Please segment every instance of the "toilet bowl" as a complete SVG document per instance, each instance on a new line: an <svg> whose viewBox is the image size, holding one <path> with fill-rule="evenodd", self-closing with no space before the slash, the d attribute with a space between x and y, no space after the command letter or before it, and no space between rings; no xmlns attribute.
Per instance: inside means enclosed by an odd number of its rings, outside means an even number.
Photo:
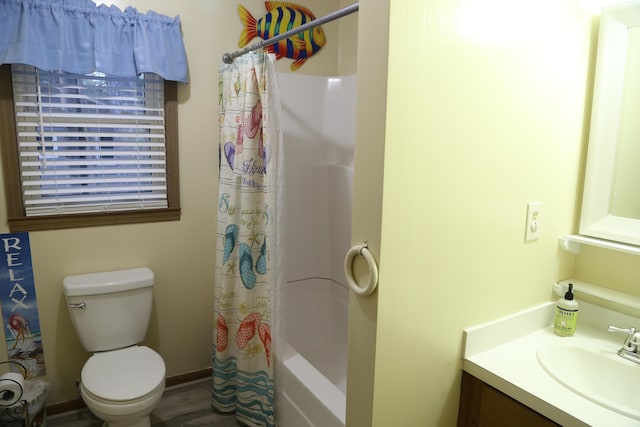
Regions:
<svg viewBox="0 0 640 427"><path fill-rule="evenodd" d="M98 353L91 356L82 369L80 388L81 397L91 412L101 419L107 422L110 427L150 427L149 415L161 398L165 387L165 365L163 360L156 352L145 346L134 346L123 349Z"/></svg>
<svg viewBox="0 0 640 427"><path fill-rule="evenodd" d="M73 325L85 349L93 353L82 368L80 384L80 395L91 412L105 422L102 427L150 427L149 415L161 399L165 386L165 364L161 356L149 347L141 345L148 327L152 305L152 288L154 281L154 274L147 268L134 269L69 276L64 279L63 287Z"/></svg>

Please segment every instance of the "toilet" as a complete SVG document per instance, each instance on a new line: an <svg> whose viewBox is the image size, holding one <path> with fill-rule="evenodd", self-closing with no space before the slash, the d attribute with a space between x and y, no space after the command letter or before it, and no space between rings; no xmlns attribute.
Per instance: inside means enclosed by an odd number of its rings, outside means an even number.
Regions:
<svg viewBox="0 0 640 427"><path fill-rule="evenodd" d="M161 356L153 350L140 344L144 340L149 323L152 305L154 274L148 267L77 275L64 277L63 288L73 326L85 349L92 354L81 370L80 394L90 411L104 422L103 427L150 427L149 415L161 399L165 386L165 365Z"/></svg>

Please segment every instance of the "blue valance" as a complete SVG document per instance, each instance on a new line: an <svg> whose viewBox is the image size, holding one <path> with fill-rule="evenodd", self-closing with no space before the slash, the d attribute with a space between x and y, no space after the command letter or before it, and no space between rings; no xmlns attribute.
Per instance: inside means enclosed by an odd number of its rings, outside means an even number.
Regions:
<svg viewBox="0 0 640 427"><path fill-rule="evenodd" d="M87 74L98 71L114 77L131 77L141 73L155 73L167 80L187 82L187 60L181 33L179 17L172 18L150 11L143 15L131 6L122 11L116 6L97 5L90 0L0 0L0 63L19 63L31 65L49 71L63 71L76 74Z"/></svg>

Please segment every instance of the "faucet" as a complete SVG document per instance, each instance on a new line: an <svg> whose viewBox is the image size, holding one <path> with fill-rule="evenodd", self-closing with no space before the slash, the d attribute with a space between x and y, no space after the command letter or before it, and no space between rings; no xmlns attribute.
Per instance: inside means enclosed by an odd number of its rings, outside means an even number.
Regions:
<svg viewBox="0 0 640 427"><path fill-rule="evenodd" d="M623 332L627 334L626 338L621 349L616 353L620 356L626 359L640 364L640 332L633 327L627 328L620 328L615 326L609 325L607 330L610 332Z"/></svg>

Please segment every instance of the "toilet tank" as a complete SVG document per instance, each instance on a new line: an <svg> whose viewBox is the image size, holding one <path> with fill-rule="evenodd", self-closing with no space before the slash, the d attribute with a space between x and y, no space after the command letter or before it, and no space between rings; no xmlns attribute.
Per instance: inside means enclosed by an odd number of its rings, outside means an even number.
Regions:
<svg viewBox="0 0 640 427"><path fill-rule="evenodd" d="M152 306L152 287L154 283L154 273L146 267L130 269L68 276L63 279L63 289L73 326L85 349L91 352L105 351L126 347L140 343L144 340L148 328Z"/></svg>

